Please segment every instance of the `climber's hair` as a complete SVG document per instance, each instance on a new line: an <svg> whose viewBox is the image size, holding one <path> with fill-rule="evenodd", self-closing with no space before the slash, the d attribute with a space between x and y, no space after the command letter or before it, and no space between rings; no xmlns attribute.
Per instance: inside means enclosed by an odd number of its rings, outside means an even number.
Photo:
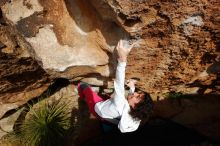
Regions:
<svg viewBox="0 0 220 146"><path fill-rule="evenodd" d="M143 91L140 90L137 92L142 93L140 92L144 93L144 97L140 102L136 104L134 108L131 108L131 110L129 114L134 118L134 119L141 120L143 124L144 123L147 122L152 115L153 113L153 101L150 95L147 93Z"/></svg>

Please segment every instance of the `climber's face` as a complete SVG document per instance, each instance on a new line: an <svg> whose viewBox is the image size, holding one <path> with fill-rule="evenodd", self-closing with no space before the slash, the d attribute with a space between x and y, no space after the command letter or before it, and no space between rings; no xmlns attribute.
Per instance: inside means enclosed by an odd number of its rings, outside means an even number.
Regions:
<svg viewBox="0 0 220 146"><path fill-rule="evenodd" d="M143 93L145 92L140 91L138 92L134 92L133 94L129 94L127 98L129 105L133 108L135 108L135 105L141 101L142 100L143 100L145 94Z"/></svg>

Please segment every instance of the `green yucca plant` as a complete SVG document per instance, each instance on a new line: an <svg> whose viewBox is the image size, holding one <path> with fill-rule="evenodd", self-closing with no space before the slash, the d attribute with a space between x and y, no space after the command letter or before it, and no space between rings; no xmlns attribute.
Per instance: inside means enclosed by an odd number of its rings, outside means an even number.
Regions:
<svg viewBox="0 0 220 146"><path fill-rule="evenodd" d="M20 135L25 145L32 146L61 146L63 141L64 136L67 130L70 126L70 114L68 113L67 104L66 104L60 100L59 100L49 103L48 101L44 101L44 103L39 105L39 107L35 108L29 105L30 111L23 123L21 124L20 129Z"/></svg>

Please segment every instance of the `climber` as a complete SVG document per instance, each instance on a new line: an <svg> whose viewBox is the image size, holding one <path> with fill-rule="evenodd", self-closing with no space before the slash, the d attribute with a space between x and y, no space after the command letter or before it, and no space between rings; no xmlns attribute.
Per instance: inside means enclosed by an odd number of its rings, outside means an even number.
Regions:
<svg viewBox="0 0 220 146"><path fill-rule="evenodd" d="M118 125L119 130L123 133L127 132L131 132L137 130L141 122L146 122L149 118L152 112L153 107L153 103L151 98L149 94L142 91L135 92L135 80L130 80L127 84L128 87L130 87L130 92L126 99L125 94L125 71L127 59L127 56L133 46L132 45L128 48L125 48L122 41L120 40L117 45L116 49L118 54L118 62L116 72L116 78L114 81L114 92L110 98L105 100L96 94L89 85L83 82L80 82L77 87L80 98L81 99L85 100L89 108L89 111L96 117L103 121L106 121Z"/></svg>

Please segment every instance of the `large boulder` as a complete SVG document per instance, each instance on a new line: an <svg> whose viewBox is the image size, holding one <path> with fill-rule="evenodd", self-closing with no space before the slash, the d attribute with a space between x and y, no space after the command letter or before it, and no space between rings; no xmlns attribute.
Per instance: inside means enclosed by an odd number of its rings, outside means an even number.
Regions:
<svg viewBox="0 0 220 146"><path fill-rule="evenodd" d="M141 79L139 87L151 93L157 93L173 91L189 93L195 93L199 91L199 85L211 85L216 79L216 72L211 72L208 70L211 65L219 61L219 27L220 19L217 11L219 11L219 0L204 1L200 0L191 2L187 1L148 1L144 0L140 1L130 1L118 0L114 1L106 0L99 1L95 0L57 0L53 1L33 0L11 0L3 3L1 8L5 19L16 29L29 47L30 56L49 74L54 77L62 77L72 80L83 79L75 77L92 77L89 81L94 84L101 85L108 80L106 77L113 77L115 62L114 47L119 39L131 37L133 39L138 40L139 45L134 48L129 56L127 72L127 78L133 77L137 77ZM218 63L214 68L220 68ZM200 82L197 84L193 83Z"/></svg>
<svg viewBox="0 0 220 146"><path fill-rule="evenodd" d="M125 0L1 0L0 5L1 9L0 14L0 112L0 118L9 110L19 107L31 99L38 97L45 92L56 78L64 78L71 81L83 80L95 85L105 85L108 89L112 84L112 78L114 77L116 61L116 55L114 49L119 39L130 39L139 43L132 50L128 58L126 74L127 79L132 77L141 78L138 87L150 93L157 95L169 92L196 93L202 94L213 93L219 94L220 50L220 16L218 12L220 11L220 0L196 0L192 1L184 0L180 1L150 0L135 0L131 1Z"/></svg>
<svg viewBox="0 0 220 146"><path fill-rule="evenodd" d="M0 39L2 43L2 47L0 49L0 118L8 111L17 108L25 103L31 99L36 97L40 95L47 90L49 86L52 82L48 75L40 66L30 55L25 46L25 44L20 36L16 34L16 31L12 27L6 26L1 26L0 31Z"/></svg>

